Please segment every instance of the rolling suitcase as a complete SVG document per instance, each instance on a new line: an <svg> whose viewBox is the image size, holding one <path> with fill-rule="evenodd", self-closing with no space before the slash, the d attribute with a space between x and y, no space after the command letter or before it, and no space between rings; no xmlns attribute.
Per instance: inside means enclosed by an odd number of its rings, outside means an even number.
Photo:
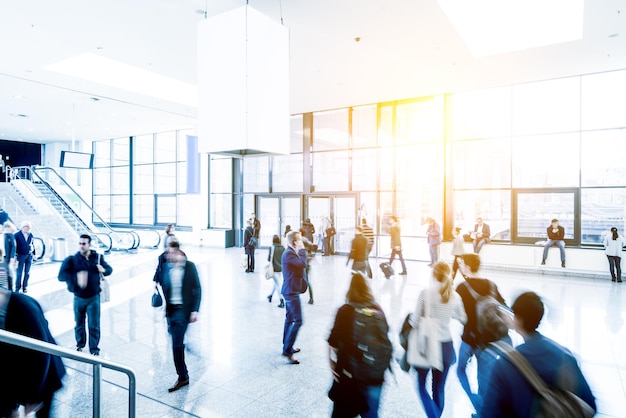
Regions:
<svg viewBox="0 0 626 418"><path fill-rule="evenodd" d="M384 262L380 264L380 267L385 277L388 279L395 274L393 269L391 265L389 263L385 262Z"/></svg>

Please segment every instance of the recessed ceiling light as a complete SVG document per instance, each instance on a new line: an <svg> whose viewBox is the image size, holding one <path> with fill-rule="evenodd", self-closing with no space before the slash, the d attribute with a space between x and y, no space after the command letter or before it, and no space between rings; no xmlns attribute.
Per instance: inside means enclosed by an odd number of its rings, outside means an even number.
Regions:
<svg viewBox="0 0 626 418"><path fill-rule="evenodd" d="M9 114L9 116L21 118L28 118L29 116L25 114L16 114L13 113Z"/></svg>

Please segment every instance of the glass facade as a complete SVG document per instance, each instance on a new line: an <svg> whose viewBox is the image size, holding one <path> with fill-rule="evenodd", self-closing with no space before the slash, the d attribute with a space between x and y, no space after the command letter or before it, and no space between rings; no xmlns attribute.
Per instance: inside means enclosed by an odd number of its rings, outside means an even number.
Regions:
<svg viewBox="0 0 626 418"><path fill-rule="evenodd" d="M298 214L283 214L274 223L282 226L285 216L296 219L308 215L306 196L353 200L359 217L367 218L382 242L386 237L385 217L394 214L401 219L403 235L410 239L424 237L426 217L433 217L442 225L446 239L455 225L470 229L478 216L491 226L494 242L529 243L542 238L551 219L557 217L566 228L568 245L598 245L604 232L613 225L623 232L625 227L626 169L623 163L626 149L626 71L614 71L472 91L309 113L292 116L289 154L237 157L209 156L208 189L208 224L214 227L238 228L234 213L259 211L259 198L296 198L302 203ZM116 223L157 224L168 218L190 226L197 221L186 207L186 142L181 131L95 142L94 203L102 217Z"/></svg>

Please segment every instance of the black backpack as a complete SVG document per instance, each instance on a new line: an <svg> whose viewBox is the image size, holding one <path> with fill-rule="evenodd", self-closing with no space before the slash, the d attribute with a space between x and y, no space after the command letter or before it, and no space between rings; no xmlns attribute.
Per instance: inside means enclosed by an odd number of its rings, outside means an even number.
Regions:
<svg viewBox="0 0 626 418"><path fill-rule="evenodd" d="M393 348L388 336L389 327L383 313L375 307L355 307L355 317L353 325L353 340L354 344L353 349L350 355L350 370L357 381L368 384L380 384L384 379L385 370L390 369Z"/></svg>
<svg viewBox="0 0 626 418"><path fill-rule="evenodd" d="M479 346L483 346L500 339L507 335L512 323L512 315L509 309L495 298L496 292L493 283L489 282L489 294L485 295L480 295L474 290L469 282L465 283L470 294L475 300L476 317L477 321L478 340Z"/></svg>

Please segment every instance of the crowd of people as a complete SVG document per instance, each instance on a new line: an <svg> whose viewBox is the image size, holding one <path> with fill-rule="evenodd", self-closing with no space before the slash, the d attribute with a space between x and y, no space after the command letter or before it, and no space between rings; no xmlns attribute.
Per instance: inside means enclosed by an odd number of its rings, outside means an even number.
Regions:
<svg viewBox="0 0 626 418"><path fill-rule="evenodd" d="M438 259L442 237L441 226L429 217L427 231L432 277L428 286L419 293L412 313L407 317L405 370L414 370L417 394L428 417L441 417L446 406L445 389L449 371L456 364L456 377L474 408L476 417L536 417L545 406L522 370L508 357L512 351L522 356L548 386L576 394L591 410L596 411L595 398L572 353L537 331L544 314L544 306L540 296L533 292L524 292L508 307L496 284L482 275L479 252L490 236L489 226L478 219L472 236L474 253L464 253L461 228L453 229L453 265ZM364 218L356 229L346 264L351 262L352 276L344 304L338 309L328 340L332 385L328 395L333 403L332 417L377 417L386 372L394 367L388 321L371 288L370 253L374 243L374 232ZM272 288L266 300L271 303L275 297L285 312L281 353L289 364L298 365L296 341L303 322L300 295L309 292L309 304L314 304L310 268L316 230L307 218L296 231L287 226L283 237L273 235L266 262L271 265ZM165 300L165 311L171 343L173 364L177 377L169 392L179 391L190 383L185 357L185 335L189 325L197 321L201 303L201 286L197 268L182 250L172 225L167 225L165 249L159 257L153 280L160 288ZM103 278L114 271L102 255L91 248L92 237L84 233L79 239L79 251L63 260L58 277L73 295L76 351L88 349L90 355L99 356L101 294ZM54 343L39 304L26 295L33 252L31 222L23 222L18 232L8 220L4 225L5 234L0 254L4 262L0 271L0 286L8 289L0 292L0 328L17 331L29 325L16 322L11 306L21 304L31 306L41 331L24 334ZM0 406L0 416L10 416L20 404L30 408L42 417L47 416L54 391L60 388L65 369L57 356L47 356L49 369L41 379L44 389L25 397L23 393L4 399ZM626 242L614 227L603 241L613 281L621 282L621 253ZM254 215L247 221L243 245L247 259L246 272L254 272L261 223ZM402 266L401 275L408 274L403 256L399 220L391 216L388 224L391 237L390 265L397 255ZM564 231L555 218L547 231L549 240L544 246L544 262L549 248L555 245L563 250ZM450 323L453 319L464 325L457 351ZM467 366L473 358L476 362L477 389L473 390ZM525 340L514 348L509 334L513 329ZM455 288L454 280L459 271L463 279ZM323 251L331 254L329 242L325 242Z"/></svg>

